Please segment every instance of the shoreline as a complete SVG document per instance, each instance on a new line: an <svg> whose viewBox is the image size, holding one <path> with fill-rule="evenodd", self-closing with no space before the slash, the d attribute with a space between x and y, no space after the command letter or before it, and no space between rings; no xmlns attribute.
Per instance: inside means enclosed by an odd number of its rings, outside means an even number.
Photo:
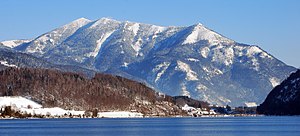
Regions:
<svg viewBox="0 0 300 136"><path fill-rule="evenodd" d="M138 119L145 118L143 119L160 118L196 118L223 118L240 117L263 117L268 115L263 115L257 114L251 115L247 114L243 115L239 114L240 115L203 115L198 117L186 116L154 116L136 117L84 117L86 118L78 117L41 117L43 118L35 117L27 117L23 118L13 117L1 117L0 120L7 120L22 119L26 120L43 119L135 119L140 118ZM274 114L273 116L275 116ZM286 116L288 116L287 114Z"/></svg>

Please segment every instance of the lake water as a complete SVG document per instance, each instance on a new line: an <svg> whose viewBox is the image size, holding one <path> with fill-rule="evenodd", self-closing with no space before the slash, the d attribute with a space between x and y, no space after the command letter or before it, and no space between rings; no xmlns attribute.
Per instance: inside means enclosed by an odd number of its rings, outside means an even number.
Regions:
<svg viewBox="0 0 300 136"><path fill-rule="evenodd" d="M33 136L50 135L63 136L67 135L72 136L83 136L87 135L102 136L117 136L121 135L132 136L153 136L157 135L170 136L263 136L300 136L300 117L294 116L290 117L235 117L213 118L149 118L127 119L36 119L24 120L20 119L6 120L0 120L0 136L14 136L23 135Z"/></svg>

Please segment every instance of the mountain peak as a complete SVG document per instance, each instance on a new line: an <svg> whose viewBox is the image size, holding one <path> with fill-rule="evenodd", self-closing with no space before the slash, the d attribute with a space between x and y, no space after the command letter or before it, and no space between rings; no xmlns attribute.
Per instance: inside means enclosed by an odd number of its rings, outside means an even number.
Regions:
<svg viewBox="0 0 300 136"><path fill-rule="evenodd" d="M82 17L80 18L79 18L69 23L70 24L86 24L92 21L90 20Z"/></svg>
<svg viewBox="0 0 300 136"><path fill-rule="evenodd" d="M207 40L210 44L225 43L230 43L235 42L215 32L214 31L207 28L202 24L201 23L197 23L197 24L191 26L186 29L190 29L190 33L186 38L186 40L182 43L185 44L193 44L203 40Z"/></svg>
<svg viewBox="0 0 300 136"><path fill-rule="evenodd" d="M79 18L71 22L75 22L88 21L92 21L83 17L82 17L80 18Z"/></svg>
<svg viewBox="0 0 300 136"><path fill-rule="evenodd" d="M120 22L116 20L108 17L103 17L97 20L106 21L115 21Z"/></svg>
<svg viewBox="0 0 300 136"><path fill-rule="evenodd" d="M110 18L102 17L104 18L101 18L97 20L95 20L91 26L91 28L98 27L96 26L102 25L106 25L111 23L115 23L119 24L121 22Z"/></svg>
<svg viewBox="0 0 300 136"><path fill-rule="evenodd" d="M91 20L84 18L80 18L78 19L77 19L63 26L62 28L66 29L69 28L78 28L83 26L86 25L86 24L91 22Z"/></svg>
<svg viewBox="0 0 300 136"><path fill-rule="evenodd" d="M197 23L197 24L192 25L194 26L203 26L203 24L201 23Z"/></svg>

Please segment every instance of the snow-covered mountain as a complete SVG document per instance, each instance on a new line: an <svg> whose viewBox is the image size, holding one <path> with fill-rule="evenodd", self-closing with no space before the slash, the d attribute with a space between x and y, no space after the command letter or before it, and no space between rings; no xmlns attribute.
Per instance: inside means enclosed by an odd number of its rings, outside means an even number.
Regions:
<svg viewBox="0 0 300 136"><path fill-rule="evenodd" d="M36 57L32 55L16 51L6 47L1 47L0 45L0 70L6 69L6 68L10 67L25 68L23 67L30 68L36 68L51 69L55 69L57 70L70 72L83 73L88 76L90 77L94 76L95 73L96 72L79 66L71 65L63 65L55 64L51 63L44 59Z"/></svg>
<svg viewBox="0 0 300 136"><path fill-rule="evenodd" d="M288 66L263 50L257 46L254 46L238 43L215 32L207 28L201 24L197 24L186 27L165 27L147 24L131 22L127 21L123 22L107 18L103 18L93 21L81 18L61 27L42 35L28 43L24 43L14 49L33 54L39 57L44 58L53 63L60 64L69 64L76 65L103 72L119 75L144 82L158 90L171 95L185 95L215 104L219 104L223 105L228 104L236 106L241 105L245 102L252 102L261 103L271 89L278 84L292 72L296 68Z"/></svg>
<svg viewBox="0 0 300 136"><path fill-rule="evenodd" d="M80 18L72 22L54 30L50 32L44 34L40 36L28 43L23 44L15 48L21 49L19 50L23 49L27 52L29 53L33 53L41 55L49 51L53 48L60 44L69 37L73 34L80 28L87 24L87 23L92 22L89 20L84 18Z"/></svg>
<svg viewBox="0 0 300 136"><path fill-rule="evenodd" d="M298 70L294 73L293 73L285 80L279 85L274 88L268 95L266 99L258 108L258 112L262 114L273 115L300 115L300 70Z"/></svg>
<svg viewBox="0 0 300 136"><path fill-rule="evenodd" d="M32 40L7 40L9 41L4 41L0 42L0 45L5 46L11 48L17 47L18 46L24 43L27 43L31 41Z"/></svg>

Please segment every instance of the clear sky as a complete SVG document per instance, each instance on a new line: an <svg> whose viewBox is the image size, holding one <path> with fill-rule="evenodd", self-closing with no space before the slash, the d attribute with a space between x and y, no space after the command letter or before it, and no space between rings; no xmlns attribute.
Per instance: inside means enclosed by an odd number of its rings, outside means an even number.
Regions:
<svg viewBox="0 0 300 136"><path fill-rule="evenodd" d="M186 26L198 23L201 23L211 29L225 36L238 42L254 45L258 45L265 50L284 62L295 67L300 68L300 0L0 0L0 41L6 40L34 38L39 35L70 22L78 18L83 17L94 20L104 17L109 17L114 19L123 21L127 20L132 21L167 26Z"/></svg>

